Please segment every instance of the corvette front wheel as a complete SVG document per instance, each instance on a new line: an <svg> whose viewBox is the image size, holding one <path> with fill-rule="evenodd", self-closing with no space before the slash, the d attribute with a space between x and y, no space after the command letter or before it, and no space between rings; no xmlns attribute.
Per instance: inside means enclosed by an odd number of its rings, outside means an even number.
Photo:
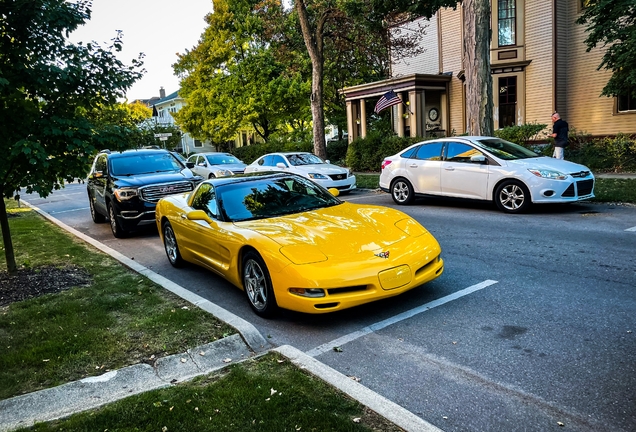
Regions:
<svg viewBox="0 0 636 432"><path fill-rule="evenodd" d="M266 265L260 255L254 251L249 251L244 256L242 261L243 277L243 287L251 307L257 315L265 318L269 318L275 315L278 310L278 308L273 290L270 276Z"/></svg>

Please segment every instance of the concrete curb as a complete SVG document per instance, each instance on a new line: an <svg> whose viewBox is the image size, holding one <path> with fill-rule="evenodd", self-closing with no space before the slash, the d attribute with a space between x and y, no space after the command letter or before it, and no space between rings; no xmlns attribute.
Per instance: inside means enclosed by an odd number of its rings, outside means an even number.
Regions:
<svg viewBox="0 0 636 432"><path fill-rule="evenodd" d="M170 386L171 384L189 380L199 375L207 374L225 367L231 362L242 361L253 355L239 335L235 335L198 347L187 352L159 359L154 366L142 363L114 371L110 371L100 376L91 377L59 386L0 401L0 432L5 432L20 428L32 426L36 423L54 420L76 413L96 408L137 394Z"/></svg>
<svg viewBox="0 0 636 432"><path fill-rule="evenodd" d="M291 346L286 345L273 349L289 359L297 366L310 372L371 409L407 431L420 432L443 432L442 430L424 420L402 407L378 394L357 382Z"/></svg>
<svg viewBox="0 0 636 432"><path fill-rule="evenodd" d="M193 304L208 312L236 329L247 344L254 352L267 351L271 346L255 327L250 323L215 304L187 290L179 285L156 273L109 247L86 235L67 225L35 206L25 201L20 201L36 211L48 220L94 247L109 255L131 269L145 276L154 282Z"/></svg>

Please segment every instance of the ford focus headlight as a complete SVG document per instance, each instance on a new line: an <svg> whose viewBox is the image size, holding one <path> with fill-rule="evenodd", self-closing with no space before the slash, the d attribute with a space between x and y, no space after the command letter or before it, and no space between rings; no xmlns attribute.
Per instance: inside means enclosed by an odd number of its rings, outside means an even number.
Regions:
<svg viewBox="0 0 636 432"><path fill-rule="evenodd" d="M529 171L533 174L538 177L550 179L560 180L564 180L567 179L568 175L557 171L542 169L529 169Z"/></svg>

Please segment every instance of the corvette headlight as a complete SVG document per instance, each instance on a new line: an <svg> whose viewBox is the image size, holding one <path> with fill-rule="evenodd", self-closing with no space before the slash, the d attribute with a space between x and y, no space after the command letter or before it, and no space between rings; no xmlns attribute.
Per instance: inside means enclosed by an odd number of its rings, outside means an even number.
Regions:
<svg viewBox="0 0 636 432"><path fill-rule="evenodd" d="M128 200L137 196L138 196L138 190L134 188L121 188L119 189L115 189L113 192L117 200L121 202L121 201Z"/></svg>
<svg viewBox="0 0 636 432"><path fill-rule="evenodd" d="M316 298L325 297L325 293L323 289L317 288L290 288L289 291L290 293L305 297Z"/></svg>
<svg viewBox="0 0 636 432"><path fill-rule="evenodd" d="M529 169L529 171L533 174L538 177L552 179L560 180L564 180L567 179L568 175L557 171L541 169Z"/></svg>
<svg viewBox="0 0 636 432"><path fill-rule="evenodd" d="M322 174L316 173L310 173L308 174L309 178L314 179L327 180L328 178L328 177Z"/></svg>

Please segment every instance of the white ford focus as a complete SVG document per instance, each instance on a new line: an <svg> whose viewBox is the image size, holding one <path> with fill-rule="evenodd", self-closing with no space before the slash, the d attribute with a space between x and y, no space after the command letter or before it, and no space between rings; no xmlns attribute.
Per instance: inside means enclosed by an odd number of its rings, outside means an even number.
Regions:
<svg viewBox="0 0 636 432"><path fill-rule="evenodd" d="M569 203L593 198L595 178L587 166L543 156L524 147L495 137L463 136L438 139L417 143L398 153L383 160L379 187L384 191L390 193L397 204L410 204L416 196L432 195L493 201L503 212L518 213L525 211L531 204L548 203Z"/></svg>

